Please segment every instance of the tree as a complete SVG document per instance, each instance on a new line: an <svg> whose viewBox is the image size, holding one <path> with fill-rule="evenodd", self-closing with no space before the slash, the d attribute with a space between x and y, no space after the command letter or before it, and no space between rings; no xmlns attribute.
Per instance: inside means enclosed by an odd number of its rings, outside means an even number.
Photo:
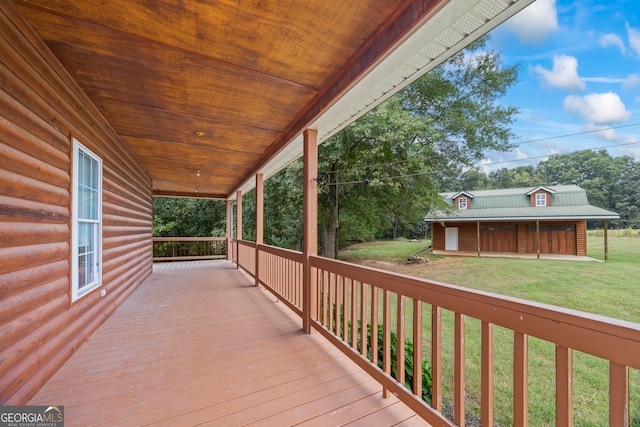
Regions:
<svg viewBox="0 0 640 427"><path fill-rule="evenodd" d="M155 197L153 201L153 237L200 237L226 236L226 203L218 200L196 199Z"/></svg>
<svg viewBox="0 0 640 427"><path fill-rule="evenodd" d="M365 240L391 229L394 237L400 227L424 216L430 208L442 202L437 193L442 173L471 165L483 157L487 149L502 150L509 148L510 126L517 109L500 105L496 102L517 80L517 67L503 67L500 56L494 52L483 52L487 38L483 38L413 83L401 92L334 136L320 147L320 169L325 184L320 188L320 202L322 238L322 252L325 256L336 257L339 243L351 240Z"/></svg>

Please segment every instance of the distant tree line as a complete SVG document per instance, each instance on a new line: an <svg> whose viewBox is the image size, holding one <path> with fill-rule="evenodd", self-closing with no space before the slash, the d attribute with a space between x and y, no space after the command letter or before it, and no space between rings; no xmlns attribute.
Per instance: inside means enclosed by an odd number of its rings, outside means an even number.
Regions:
<svg viewBox="0 0 640 427"><path fill-rule="evenodd" d="M522 166L508 169L503 168L487 174L475 169L471 169L455 177L449 177L443 181L441 187L442 191L453 191L527 187L541 185L565 185L576 184L585 190L590 204L619 213L622 219L611 222L614 227L623 228L640 228L640 163L629 156L613 157L605 150L594 151L590 150L582 150L567 154L549 156L548 160L542 161L536 166Z"/></svg>

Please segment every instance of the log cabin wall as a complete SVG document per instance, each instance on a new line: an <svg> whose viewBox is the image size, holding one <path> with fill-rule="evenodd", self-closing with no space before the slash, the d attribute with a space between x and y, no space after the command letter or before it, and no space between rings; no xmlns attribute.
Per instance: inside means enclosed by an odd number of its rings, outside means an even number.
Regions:
<svg viewBox="0 0 640 427"><path fill-rule="evenodd" d="M152 271L152 238L151 179L37 35L8 1L0 4L0 404L24 404ZM102 286L72 303L70 273L71 245L71 178L72 136L103 159ZM106 296L101 297L101 290L106 290Z"/></svg>

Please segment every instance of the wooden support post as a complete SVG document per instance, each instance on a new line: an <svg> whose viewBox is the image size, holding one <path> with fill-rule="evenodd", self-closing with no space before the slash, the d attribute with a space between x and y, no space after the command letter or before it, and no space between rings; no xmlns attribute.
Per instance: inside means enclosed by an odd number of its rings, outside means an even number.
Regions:
<svg viewBox="0 0 640 427"><path fill-rule="evenodd" d="M604 260L607 261L608 261L608 222L606 219L604 222Z"/></svg>
<svg viewBox="0 0 640 427"><path fill-rule="evenodd" d="M236 207L236 240L239 242L242 238L242 193L239 189L236 194L237 194ZM240 254L239 248L240 246L239 243L235 246L237 250L236 257L237 268L240 268Z"/></svg>
<svg viewBox="0 0 640 427"><path fill-rule="evenodd" d="M303 282L303 329L305 333L311 333L311 315L316 312L315 289L315 275L312 274L310 263L310 257L317 255L317 166L318 159L317 144L317 130L306 129L303 134L304 138L304 176L303 189L304 193L303 208L303 236L304 241L303 254L304 277Z"/></svg>
<svg viewBox="0 0 640 427"><path fill-rule="evenodd" d="M540 232L540 223L538 219L536 222L536 245L537 257L539 260L540 256L541 247Z"/></svg>
<svg viewBox="0 0 640 427"><path fill-rule="evenodd" d="M255 261L255 285L259 286L260 268L260 247L264 242L263 233L264 202L263 174L256 174L256 210L255 214L256 234Z"/></svg>
<svg viewBox="0 0 640 427"><path fill-rule="evenodd" d="M232 201L227 199L226 214L226 238L227 236L226 242L227 246L226 253L226 259L230 261L233 259L232 252L232 224L233 220L232 211Z"/></svg>
<svg viewBox="0 0 640 427"><path fill-rule="evenodd" d="M477 221L477 225L476 223L477 229L477 252L479 258L481 254L481 250L480 235L481 237L480 228L480 221Z"/></svg>

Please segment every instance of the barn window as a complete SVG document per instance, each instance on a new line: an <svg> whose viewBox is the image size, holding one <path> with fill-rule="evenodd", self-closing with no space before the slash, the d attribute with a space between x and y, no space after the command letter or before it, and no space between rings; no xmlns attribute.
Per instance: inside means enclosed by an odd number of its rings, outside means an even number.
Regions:
<svg viewBox="0 0 640 427"><path fill-rule="evenodd" d="M465 197L460 197L458 200L458 205L459 209L467 209L467 198Z"/></svg>
<svg viewBox="0 0 640 427"><path fill-rule="evenodd" d="M537 193L536 196L536 206L546 206L547 204L547 194L545 193Z"/></svg>
<svg viewBox="0 0 640 427"><path fill-rule="evenodd" d="M102 160L74 138L73 166L72 223L72 297L74 301L101 285L102 279L101 273L102 253L101 237L102 233Z"/></svg>

